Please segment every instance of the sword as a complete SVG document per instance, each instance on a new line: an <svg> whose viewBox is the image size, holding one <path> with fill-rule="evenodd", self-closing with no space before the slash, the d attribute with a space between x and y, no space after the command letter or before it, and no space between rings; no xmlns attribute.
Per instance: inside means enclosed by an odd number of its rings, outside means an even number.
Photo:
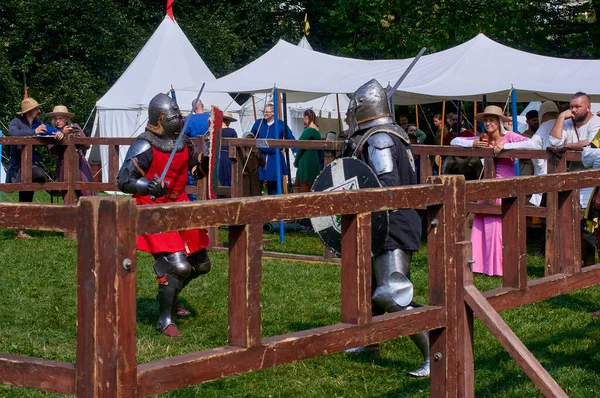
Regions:
<svg viewBox="0 0 600 398"><path fill-rule="evenodd" d="M193 109L184 125L182 130L179 135L177 139L174 147L159 179L159 183L162 184L173 160L179 146L182 141L185 134L184 132L188 126L191 119L191 117L194 113L194 109ZM194 105L198 101L205 86L205 83L203 83L195 100ZM150 198L153 200L156 198L152 197Z"/></svg>
<svg viewBox="0 0 600 398"><path fill-rule="evenodd" d="M398 88L402 82L413 68L423 54L427 50L424 46L418 54L411 63L398 80L393 87L389 88L388 86L388 102L390 106L394 119L395 117L395 112L393 104L393 95Z"/></svg>

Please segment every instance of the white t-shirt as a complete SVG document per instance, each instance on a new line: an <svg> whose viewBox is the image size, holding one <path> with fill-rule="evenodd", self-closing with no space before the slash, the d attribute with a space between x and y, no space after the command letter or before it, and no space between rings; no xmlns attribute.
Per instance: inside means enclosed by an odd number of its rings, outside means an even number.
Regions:
<svg viewBox="0 0 600 398"><path fill-rule="evenodd" d="M572 143L585 140L591 142L600 129L600 117L593 115L593 117L585 124L575 129L572 119L568 119L564 122L562 138L558 139L554 137L550 137L551 144L555 146L562 146L568 143ZM576 138L578 134L579 139Z"/></svg>
<svg viewBox="0 0 600 398"><path fill-rule="evenodd" d="M600 117L593 115L593 117L585 124L575 129L572 119L565 120L563 130L562 138L558 139L554 137L550 137L551 144L555 146L562 146L568 143L574 143L580 141L586 140L590 143L592 141L600 129ZM586 209L588 201L593 189L594 188L580 188L580 206ZM569 170L572 171L584 170L584 165L580 162L571 162Z"/></svg>

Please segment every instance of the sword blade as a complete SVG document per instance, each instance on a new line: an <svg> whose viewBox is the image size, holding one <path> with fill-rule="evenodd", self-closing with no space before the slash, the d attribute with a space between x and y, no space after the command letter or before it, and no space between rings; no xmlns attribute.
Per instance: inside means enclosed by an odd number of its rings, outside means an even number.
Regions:
<svg viewBox="0 0 600 398"><path fill-rule="evenodd" d="M189 124L191 117L194 113L194 109L193 109L189 116L184 125L184 126L177 139L174 147L159 179L159 182L163 182L173 160L179 146L183 139L184 133ZM198 94L194 103L198 101L202 93L206 83L203 83Z"/></svg>

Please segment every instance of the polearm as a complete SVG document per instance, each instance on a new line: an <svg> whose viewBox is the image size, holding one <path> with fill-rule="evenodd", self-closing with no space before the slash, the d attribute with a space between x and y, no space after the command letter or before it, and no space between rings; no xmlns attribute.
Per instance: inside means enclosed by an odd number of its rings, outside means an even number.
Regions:
<svg viewBox="0 0 600 398"><path fill-rule="evenodd" d="M159 184L163 182L169 169L172 162L179 146L182 141L185 134L185 131L191 119L191 116L195 113L193 108L181 131L177 139L174 147L159 179ZM203 83L198 94L194 103L195 104L197 103L205 86L205 83Z"/></svg>
<svg viewBox="0 0 600 398"><path fill-rule="evenodd" d="M393 119L395 119L395 110L393 104L393 95L396 91L400 85L410 72L423 54L427 48L423 47L407 68L387 94L388 98L388 103L389 103Z"/></svg>

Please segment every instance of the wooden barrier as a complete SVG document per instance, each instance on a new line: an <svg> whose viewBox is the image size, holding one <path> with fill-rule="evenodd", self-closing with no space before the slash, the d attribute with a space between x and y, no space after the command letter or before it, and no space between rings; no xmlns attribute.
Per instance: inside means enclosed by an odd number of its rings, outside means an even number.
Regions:
<svg viewBox="0 0 600 398"><path fill-rule="evenodd" d="M545 190L556 194L557 223L561 226L561 236L575 235L580 227L574 203L578 188L588 186L600 178L600 170L542 176L465 182L463 177L437 177L428 179L428 184L406 187L229 199L171 205L136 206L134 200L83 196L77 205L0 204L0 227L55 230L78 233L78 316L76 362L72 364L0 353L0 383L81 396L149 396L208 381L409 335L421 331L431 331L431 396L473 397L474 393L473 318L479 316L545 395L565 396L560 388L497 315L501 311L552 297L600 283L600 265L581 268L574 240L556 248L557 273L527 282L523 249L524 243L504 247L504 287L481 293L472 285L472 276L468 267L472 244L464 239L462 226L467 200L503 198L500 208L506 238L521 240L525 213L524 196ZM229 225L229 334L227 346L137 365L136 350L135 243L137 234ZM333 215L342 214L341 323L263 339L261 330L262 223L285 219ZM427 233L429 303L425 307L372 317L371 310L370 212L418 207L426 208L429 218ZM556 241L557 229L549 229L549 241Z"/></svg>

